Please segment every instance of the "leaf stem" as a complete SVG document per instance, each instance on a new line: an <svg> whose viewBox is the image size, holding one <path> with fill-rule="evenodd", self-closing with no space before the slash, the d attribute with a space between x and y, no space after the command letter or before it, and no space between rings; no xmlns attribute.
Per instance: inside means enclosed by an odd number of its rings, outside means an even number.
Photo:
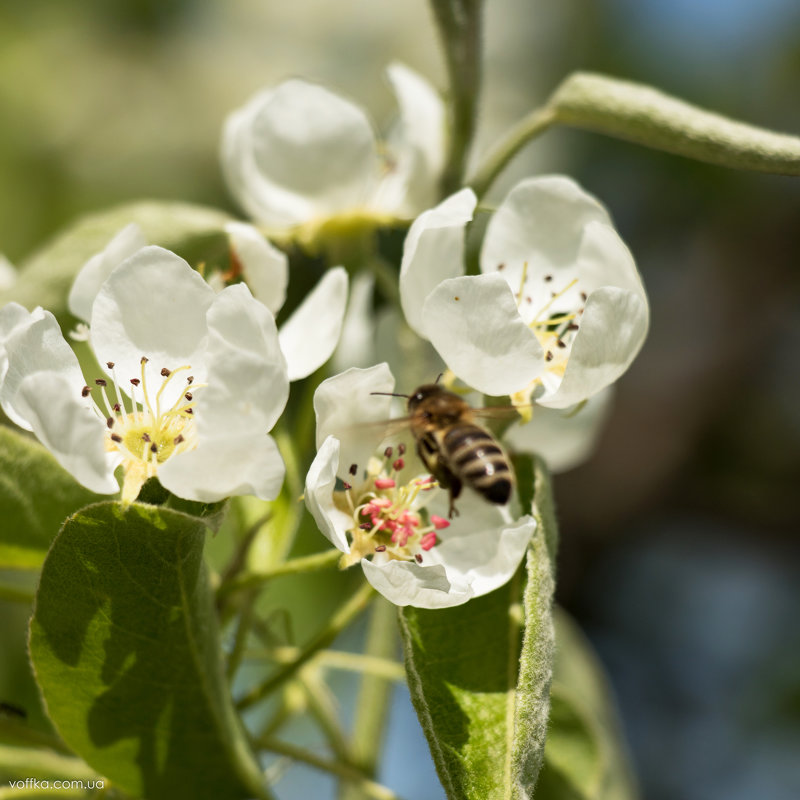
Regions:
<svg viewBox="0 0 800 800"><path fill-rule="evenodd" d="M479 199L483 198L499 175L509 162L525 144L545 131L556 122L556 112L550 105L546 105L531 112L506 132L502 139L493 146L483 163L467 182L473 189Z"/></svg>
<svg viewBox="0 0 800 800"><path fill-rule="evenodd" d="M375 594L373 587L365 582L335 613L326 627L315 635L301 651L294 661L284 666L263 682L255 686L236 703L236 707L240 710L246 709L263 699L282 683L290 677L314 655L331 644L341 631L363 611Z"/></svg>
<svg viewBox="0 0 800 800"><path fill-rule="evenodd" d="M256 742L257 746L266 750L304 763L317 769L333 774L358 785L367 795L375 800L400 800L399 796L386 787L374 781L364 777L356 768L343 763L322 758L304 749L291 744L267 737L263 737Z"/></svg>

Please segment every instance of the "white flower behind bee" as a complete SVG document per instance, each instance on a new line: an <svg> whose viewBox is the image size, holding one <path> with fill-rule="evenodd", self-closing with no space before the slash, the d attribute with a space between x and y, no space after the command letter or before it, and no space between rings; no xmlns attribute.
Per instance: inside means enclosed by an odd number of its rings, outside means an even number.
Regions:
<svg viewBox="0 0 800 800"><path fill-rule="evenodd" d="M323 534L343 553L343 566L360 562L368 581L394 604L431 608L455 606L500 587L510 578L520 563L536 523L529 515L513 520L507 508L495 506L468 491L459 502L460 516L452 521L446 519L448 504L446 493L439 491L409 448L379 448L386 431L391 399L369 393L394 391L394 379L386 363L367 369L354 368L321 383L315 395L318 451L306 478L305 502Z"/></svg>
<svg viewBox="0 0 800 800"><path fill-rule="evenodd" d="M273 316L241 283L216 294L186 262L167 250L153 246L140 249L114 269L96 293L91 308L90 342L103 374L86 382L73 352L62 336L54 316L38 308L32 314L12 304L1 311L0 318L9 322L3 342L4 366L0 403L11 419L36 435L79 482L95 492L109 494L119 491L113 472L123 466L123 502L133 501L146 480L156 475L165 488L186 499L210 502L235 494L252 493L271 500L280 489L285 468L274 442L268 434L281 412L288 396L288 378Z"/></svg>
<svg viewBox="0 0 800 800"><path fill-rule="evenodd" d="M407 236L400 276L401 299L410 325L433 345L454 373L473 388L490 395L512 395L520 406L532 401L554 408L567 408L590 397L620 378L642 346L647 331L649 314L646 296L631 254L617 234L605 209L571 180L561 175L526 179L513 188L488 224L481 254L481 275L465 277L463 233L477 203L473 192L466 188L416 219Z"/></svg>
<svg viewBox="0 0 800 800"><path fill-rule="evenodd" d="M398 99L400 118L385 144L379 144L370 121L361 108L325 88L296 78L261 91L227 118L223 131L221 155L224 174L232 194L251 217L275 232L303 225L318 225L336 216L394 217L409 218L433 201L444 160L444 107L438 95L426 81L402 64L392 64L386 72Z"/></svg>

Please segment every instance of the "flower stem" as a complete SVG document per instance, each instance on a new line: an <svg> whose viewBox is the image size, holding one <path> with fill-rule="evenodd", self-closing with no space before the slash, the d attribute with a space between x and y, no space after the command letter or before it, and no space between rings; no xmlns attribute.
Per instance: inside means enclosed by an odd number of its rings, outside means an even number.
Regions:
<svg viewBox="0 0 800 800"><path fill-rule="evenodd" d="M4 584L0 584L0 600L5 601L26 604L32 603L35 598L35 592L25 588Z"/></svg>
<svg viewBox="0 0 800 800"><path fill-rule="evenodd" d="M442 195L448 195L461 186L469 150L473 140L476 126L478 100L481 80L481 45L483 0L430 0L444 50L449 83L450 106L450 138L448 158L442 176Z"/></svg>
<svg viewBox="0 0 800 800"><path fill-rule="evenodd" d="M352 747L355 764L368 776L374 777L381 751L391 698L392 684L384 678L371 674L364 674L357 702ZM367 634L365 653L373 657L389 659L397 652L396 608L384 598L378 598L373 607ZM360 795L357 787L344 787L339 797L343 800L353 800Z"/></svg>
<svg viewBox="0 0 800 800"><path fill-rule="evenodd" d="M218 597L223 599L235 592L256 588L277 577L320 570L335 565L341 557L341 551L332 549L292 559L276 566L268 570L256 572L242 572L220 586L218 590Z"/></svg>
<svg viewBox="0 0 800 800"><path fill-rule="evenodd" d="M368 797L378 800L400 800L399 796L386 787L365 777L355 768L343 763L322 758L300 747L268 737L262 737L256 742L257 746L263 749L309 765L315 768L341 777L358 785Z"/></svg>
<svg viewBox="0 0 800 800"><path fill-rule="evenodd" d="M546 105L531 112L510 129L499 142L495 144L482 164L474 174L467 182L473 189L480 200L488 191L493 183L508 163L527 142L541 134L556 122L556 112L552 107Z"/></svg>
<svg viewBox="0 0 800 800"><path fill-rule="evenodd" d="M302 666L319 651L329 646L342 630L364 610L376 593L371 585L365 582L335 613L326 627L315 635L312 639L300 652L295 660L281 668L262 683L255 686L236 703L238 709L243 710L255 704L267 696L282 683L293 675Z"/></svg>

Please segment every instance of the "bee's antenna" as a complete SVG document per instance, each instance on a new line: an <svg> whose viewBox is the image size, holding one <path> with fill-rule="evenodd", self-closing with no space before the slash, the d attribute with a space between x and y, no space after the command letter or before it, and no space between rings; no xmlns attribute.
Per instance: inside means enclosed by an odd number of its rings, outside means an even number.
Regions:
<svg viewBox="0 0 800 800"><path fill-rule="evenodd" d="M434 383L437 384L438 384L444 374L444 372L441 372L437 377Z"/></svg>
<svg viewBox="0 0 800 800"><path fill-rule="evenodd" d="M408 399L409 395L405 394L396 393L378 392L370 392L370 395L378 395L387 396L400 397Z"/></svg>

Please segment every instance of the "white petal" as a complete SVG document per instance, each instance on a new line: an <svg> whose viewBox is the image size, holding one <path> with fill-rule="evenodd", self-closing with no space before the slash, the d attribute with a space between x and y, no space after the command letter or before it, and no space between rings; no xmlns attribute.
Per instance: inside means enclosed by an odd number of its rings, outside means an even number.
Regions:
<svg viewBox="0 0 800 800"><path fill-rule="evenodd" d="M15 395L15 407L28 422L31 430L62 466L81 484L92 491L102 494L111 494L120 491L113 474L117 459L113 458L104 448L103 422L84 404L80 402L80 395L74 393L72 382L62 374L41 372L24 377Z"/></svg>
<svg viewBox="0 0 800 800"><path fill-rule="evenodd" d="M160 247L149 246L140 250L115 269L101 288L94 302L91 323L91 343L100 363L114 362L123 387L127 380L140 375L142 355L150 358L146 371L149 386L158 386L162 383L161 368L173 369L184 364L197 365L205 348L206 328L206 312L216 296L200 275L178 256ZM197 382L202 382L206 377L198 370Z"/></svg>
<svg viewBox="0 0 800 800"><path fill-rule="evenodd" d="M277 313L284 304L288 279L288 258L285 253L274 246L253 226L238 222L229 222L224 227L230 238L232 248L241 263L245 279L255 298L262 302L273 314Z"/></svg>
<svg viewBox="0 0 800 800"><path fill-rule="evenodd" d="M280 491L285 472L284 464L275 442L268 434L244 431L225 435L223 431L215 438L203 438L196 449L175 455L159 467L158 479L166 489L183 498L200 502L215 502L231 496L252 494L263 500L273 500Z"/></svg>
<svg viewBox="0 0 800 800"><path fill-rule="evenodd" d="M222 164L230 190L252 217L270 226L283 227L303 223L315 217L363 205L372 194L377 183L380 164L372 126L363 111L355 105L322 87L299 80L290 80L273 89L260 92L243 107L229 116L224 127L222 146Z"/></svg>
<svg viewBox="0 0 800 800"><path fill-rule="evenodd" d="M519 291L523 264L527 262L529 275L535 280L560 269L572 268L576 262L584 228L590 221L598 221L611 226L609 215L601 204L569 178L557 175L532 178L520 182L512 189L488 223L481 255L481 268L484 273L495 272L502 263L502 274L514 293Z"/></svg>
<svg viewBox="0 0 800 800"><path fill-rule="evenodd" d="M544 407L535 407L531 421L525 424L516 423L507 430L503 437L517 451L535 453L545 460L551 472L556 473L565 472L579 465L589 458L604 427L611 409L614 387L608 387L592 397L580 409L552 409Z"/></svg>
<svg viewBox="0 0 800 800"><path fill-rule="evenodd" d="M367 272L359 272L352 282L349 299L338 344L332 358L331 366L333 371L337 373L354 366L363 368L382 359L377 358L375 322L375 314L373 310L373 300L375 281L374 274Z"/></svg>
<svg viewBox="0 0 800 800"><path fill-rule="evenodd" d="M0 387L0 402L4 411L13 422L30 431L32 424L25 416L26 403L20 405L16 397L23 381L31 375L62 376L69 387L69 397L79 399L84 385L84 380L77 358L63 337L57 321L51 313L38 308L29 313L15 303L3 309L4 342L0 343L0 376L2 380Z"/></svg>
<svg viewBox="0 0 800 800"><path fill-rule="evenodd" d="M412 224L405 239L399 281L401 305L409 325L418 333L424 337L423 304L430 293L441 281L464 274L464 246L465 226L472 218L477 199L473 191L467 187L449 197L437 206L421 214Z"/></svg>
<svg viewBox="0 0 800 800"><path fill-rule="evenodd" d="M197 390L197 428L201 437L217 438L223 433L237 436L249 432L251 436L258 437L272 428L285 407L289 389L285 360L279 346L277 329L271 312L251 295L246 285L236 284L225 289L217 296L207 313L208 329L207 349L202 360L205 365L207 387Z"/></svg>
<svg viewBox="0 0 800 800"><path fill-rule="evenodd" d="M424 306L424 322L426 335L447 364L460 379L479 391L493 395L509 394L524 388L541 373L545 365L543 350L536 336L520 317L515 300L506 282L496 274L475 276L466 276L442 282L430 295Z"/></svg>
<svg viewBox="0 0 800 800"><path fill-rule="evenodd" d="M472 589L468 583L451 579L442 565L425 566L410 562L393 560L380 565L373 563L367 559L362 559L361 563L368 582L385 597L397 606L411 605L416 607L432 609L450 607L462 604L474 596Z"/></svg>
<svg viewBox="0 0 800 800"><path fill-rule="evenodd" d="M73 315L86 322L90 322L93 303L101 286L115 268L127 258L146 245L144 234L137 224L131 223L118 232L103 250L90 258L77 274L70 291L68 299L68 308Z"/></svg>
<svg viewBox="0 0 800 800"><path fill-rule="evenodd" d="M18 276L18 272L16 268L8 258L4 254L0 253L0 291L6 291L12 288L16 283Z"/></svg>
<svg viewBox="0 0 800 800"><path fill-rule="evenodd" d="M581 289L588 294L596 289L606 286L616 286L640 295L646 300L645 292L632 255L613 227L597 222L591 222L585 227L577 259L576 269Z"/></svg>
<svg viewBox="0 0 800 800"><path fill-rule="evenodd" d="M382 181L376 199L376 204L403 217L410 217L436 201L445 155L446 126L444 105L439 94L422 76L400 63L392 63L386 71L397 98L401 116L388 136L387 146L390 156L390 171Z"/></svg>
<svg viewBox="0 0 800 800"><path fill-rule="evenodd" d="M5 347L6 343L13 333L20 330L31 322L32 314L25 308L16 302L11 302L0 308L0 386L2 386L3 379L8 367L8 358Z"/></svg>
<svg viewBox="0 0 800 800"><path fill-rule="evenodd" d="M343 267L336 267L327 271L320 281L280 328L280 345L287 361L290 382L307 377L330 358L339 340L347 302L348 276Z"/></svg>
<svg viewBox="0 0 800 800"><path fill-rule="evenodd" d="M363 470L385 434L385 425L380 424L389 420L391 398L383 395L372 395L371 392L392 392L394 388L394 379L387 365L383 363L367 369L352 368L321 383L314 394L314 407L317 419L316 438L318 450L328 436L332 435L340 440L340 477L347 475L350 465L355 464Z"/></svg>
<svg viewBox="0 0 800 800"><path fill-rule="evenodd" d="M465 493L459 501L460 516L440 536L441 541L424 557L431 558L435 555L436 560L445 565L449 580L467 582L471 587L474 596L480 596L494 590L508 581L517 569L536 526L535 520L527 515L511 522L503 521L504 509L491 505L473 493Z"/></svg>
<svg viewBox="0 0 800 800"><path fill-rule="evenodd" d="M541 405L554 408L566 408L592 396L616 380L624 373L643 344L647 332L649 316L645 298L637 293L614 287L605 287L592 292L587 301L584 313L580 319L580 328L573 343L563 379L555 393L547 393L536 401Z"/></svg>
<svg viewBox="0 0 800 800"><path fill-rule="evenodd" d="M333 498L339 461L340 441L332 436L328 436L323 443L316 455L307 474L304 497L305 503L321 531L337 549L345 553L350 553L346 532L353 521L351 517L336 507Z"/></svg>

